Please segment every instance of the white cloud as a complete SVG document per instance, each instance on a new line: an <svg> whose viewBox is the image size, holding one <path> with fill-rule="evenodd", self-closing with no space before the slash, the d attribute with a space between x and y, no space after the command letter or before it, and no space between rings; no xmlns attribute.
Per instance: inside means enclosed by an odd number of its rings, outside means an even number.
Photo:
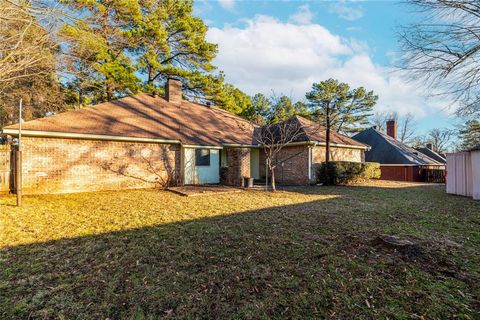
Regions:
<svg viewBox="0 0 480 320"><path fill-rule="evenodd" d="M235 0L219 0L219 4L224 8L228 10L232 10L235 6Z"/></svg>
<svg viewBox="0 0 480 320"><path fill-rule="evenodd" d="M356 20L362 17L363 16L363 12L361 8L352 6L348 4L348 2L344 0L339 1L331 4L329 8L329 12L336 13L340 18L351 21Z"/></svg>
<svg viewBox="0 0 480 320"><path fill-rule="evenodd" d="M299 7L297 12L289 17L289 19L291 22L303 25L311 23L314 16L314 14L312 13L308 4Z"/></svg>
<svg viewBox="0 0 480 320"><path fill-rule="evenodd" d="M222 28L209 28L208 40L219 45L219 52L215 62L220 69L225 71L227 80L251 95L259 92L269 95L274 91L278 94L286 94L302 101L313 83L333 77L348 83L354 87L363 86L379 95L377 111L396 111L401 114L412 112L419 117L442 112L443 105L437 101L428 101L410 84L405 82L388 68L376 65L369 56L369 51L365 44L354 39L344 39L332 33L324 27L318 24L301 25L292 23L285 23L268 16L257 16L253 19L247 20L245 26L241 27L226 26Z"/></svg>

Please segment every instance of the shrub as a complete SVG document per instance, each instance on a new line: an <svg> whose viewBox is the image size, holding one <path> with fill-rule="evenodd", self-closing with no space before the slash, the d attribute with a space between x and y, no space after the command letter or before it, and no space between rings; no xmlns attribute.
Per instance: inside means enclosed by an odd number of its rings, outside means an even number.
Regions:
<svg viewBox="0 0 480 320"><path fill-rule="evenodd" d="M379 163L369 162L365 163L342 161L333 161L329 163L328 173L329 171L330 184L346 184L358 182L367 180L372 179L376 179L380 178L381 172ZM323 183L326 181L325 172L325 162L319 168L318 177L319 183Z"/></svg>

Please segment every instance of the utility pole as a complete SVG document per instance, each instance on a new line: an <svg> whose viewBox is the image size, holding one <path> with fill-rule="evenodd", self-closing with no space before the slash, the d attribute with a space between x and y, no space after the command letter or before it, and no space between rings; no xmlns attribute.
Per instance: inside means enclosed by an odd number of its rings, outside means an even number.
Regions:
<svg viewBox="0 0 480 320"><path fill-rule="evenodd" d="M22 206L22 160L21 141L22 119L22 99L20 99L19 108L19 124L18 145L17 149L15 152L15 180L16 190L17 206L20 207Z"/></svg>

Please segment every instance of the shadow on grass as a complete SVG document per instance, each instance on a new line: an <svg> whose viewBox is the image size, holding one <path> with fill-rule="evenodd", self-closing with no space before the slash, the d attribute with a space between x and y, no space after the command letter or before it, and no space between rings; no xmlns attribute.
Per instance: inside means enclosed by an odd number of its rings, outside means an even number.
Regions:
<svg viewBox="0 0 480 320"><path fill-rule="evenodd" d="M398 230L408 234L412 226L389 216L401 211L408 212L438 194L414 188L398 189L358 187L353 189L346 187L330 187L319 189L297 189L299 193L318 192L340 196L332 199L250 211L229 215L154 226L137 229L7 248L0 252L0 318L108 318L113 319L204 318L366 318L426 316L436 318L450 318L456 315L478 316L477 287L472 279L477 274L464 268L459 260L471 258L472 249L440 246L415 234L413 238L424 246L424 257L411 257L373 246L370 241L378 234L392 229L390 224L406 225ZM408 196L412 193L419 194L409 202L385 204L384 200ZM451 275L423 265L438 265L453 270ZM431 202L435 210L445 205ZM454 200L445 210L458 205ZM458 222L464 228L470 227Z"/></svg>

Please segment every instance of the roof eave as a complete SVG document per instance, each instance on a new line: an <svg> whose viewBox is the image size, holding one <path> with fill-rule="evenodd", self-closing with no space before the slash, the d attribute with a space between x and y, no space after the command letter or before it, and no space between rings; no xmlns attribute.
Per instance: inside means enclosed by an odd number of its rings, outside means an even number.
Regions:
<svg viewBox="0 0 480 320"><path fill-rule="evenodd" d="M367 145L362 146L358 145L339 144L337 143L330 143L330 146L335 147L341 148L360 149L365 150L367 151L371 149L371 147ZM316 145L322 146L326 146L326 143L324 142L314 141L313 143Z"/></svg>
<svg viewBox="0 0 480 320"><path fill-rule="evenodd" d="M104 135L92 134L77 133L59 132L47 131L25 130L21 131L22 136L35 137L58 138L80 139L91 140L119 141L132 142L148 142L152 143L173 144L181 144L181 141L177 140L164 139L160 138L129 137L123 136ZM1 133L14 136L19 136L19 129L14 129L4 128Z"/></svg>

